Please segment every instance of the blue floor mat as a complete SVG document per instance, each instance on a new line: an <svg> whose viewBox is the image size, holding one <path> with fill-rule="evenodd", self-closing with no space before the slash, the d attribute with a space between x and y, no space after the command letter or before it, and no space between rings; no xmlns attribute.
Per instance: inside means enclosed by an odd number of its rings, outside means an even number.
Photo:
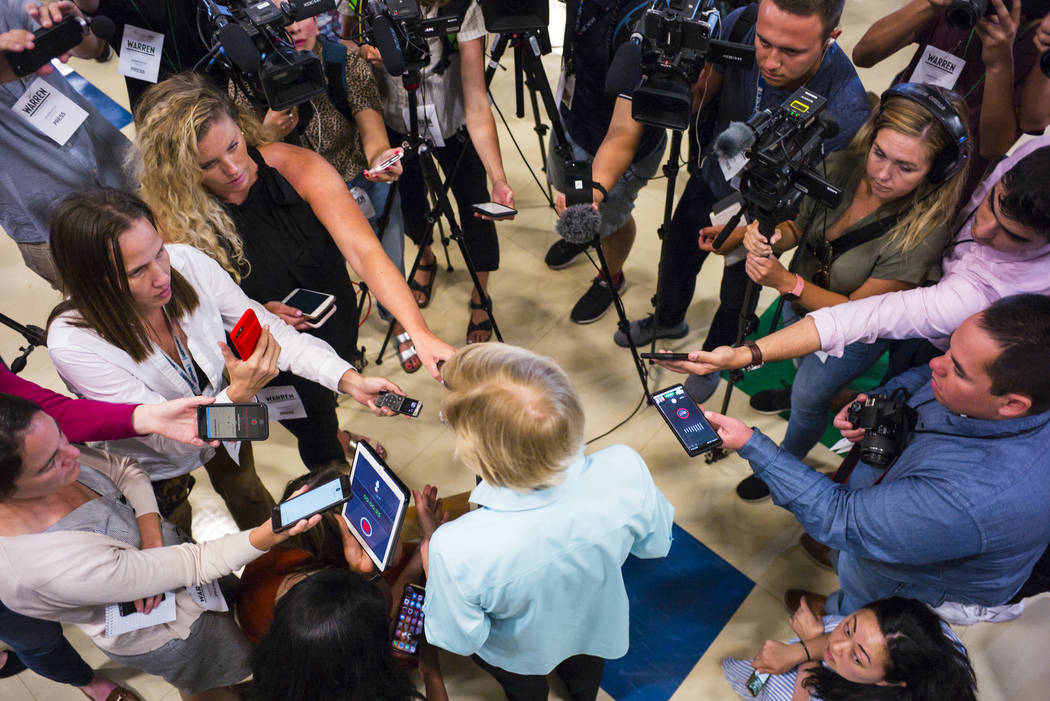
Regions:
<svg viewBox="0 0 1050 701"><path fill-rule="evenodd" d="M630 649L625 657L606 662L601 687L618 701L668 701L752 589L754 583L681 528L674 525L672 549L666 558L648 560L629 557L623 571L630 602Z"/></svg>
<svg viewBox="0 0 1050 701"><path fill-rule="evenodd" d="M132 114L76 72L72 71L65 76L66 80L112 124L119 130L133 121Z"/></svg>

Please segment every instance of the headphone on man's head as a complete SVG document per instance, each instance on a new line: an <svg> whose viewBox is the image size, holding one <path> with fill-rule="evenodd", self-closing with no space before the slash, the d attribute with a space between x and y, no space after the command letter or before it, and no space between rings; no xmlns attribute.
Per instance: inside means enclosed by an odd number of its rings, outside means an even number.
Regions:
<svg viewBox="0 0 1050 701"><path fill-rule="evenodd" d="M972 150L972 142L968 135L966 125L946 96L947 90L919 83L902 83L891 87L883 93L880 99L880 112L888 99L895 97L899 97L913 101L929 111L948 133L952 142L934 157L927 178L931 184L939 184L949 179L960 171L967 162Z"/></svg>

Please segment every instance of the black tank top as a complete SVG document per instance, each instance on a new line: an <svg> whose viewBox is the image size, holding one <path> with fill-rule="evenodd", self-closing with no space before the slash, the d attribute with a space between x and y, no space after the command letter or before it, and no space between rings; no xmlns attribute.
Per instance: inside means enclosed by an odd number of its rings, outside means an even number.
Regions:
<svg viewBox="0 0 1050 701"><path fill-rule="evenodd" d="M358 357L356 350L358 319L356 296L348 274L344 256L309 205L277 170L269 166L255 147L248 147L248 153L258 166L258 176L247 197L240 205L225 204L243 241L246 264L241 271L241 288L251 298L261 303L283 300L292 290L299 287L335 295L337 310L322 327L303 331L327 341L346 361L357 363Z"/></svg>

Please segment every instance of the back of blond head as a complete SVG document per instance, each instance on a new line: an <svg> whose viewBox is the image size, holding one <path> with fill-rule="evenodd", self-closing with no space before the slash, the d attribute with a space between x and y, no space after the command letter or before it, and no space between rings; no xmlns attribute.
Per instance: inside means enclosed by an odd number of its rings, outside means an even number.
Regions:
<svg viewBox="0 0 1050 701"><path fill-rule="evenodd" d="M440 405L445 421L457 435L457 456L490 484L523 492L558 484L565 468L582 449L584 420L582 406L575 388L563 370L551 359L519 347L498 343L483 343L469 346L461 350L444 365L442 372L448 391Z"/></svg>
<svg viewBox="0 0 1050 701"><path fill-rule="evenodd" d="M138 148L137 163L141 185L140 195L156 214L159 232L169 242L190 244L214 258L237 279L245 262L242 241L233 221L220 202L204 188L197 144L216 121L228 117L238 124L249 147L270 143L255 116L239 110L227 94L198 74L186 72L171 77L151 87L144 95L135 112Z"/></svg>

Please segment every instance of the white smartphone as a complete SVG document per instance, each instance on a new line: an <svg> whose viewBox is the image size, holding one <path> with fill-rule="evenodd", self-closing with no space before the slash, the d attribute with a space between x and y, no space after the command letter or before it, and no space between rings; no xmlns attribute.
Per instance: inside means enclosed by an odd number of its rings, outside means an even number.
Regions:
<svg viewBox="0 0 1050 701"><path fill-rule="evenodd" d="M382 161L373 168L366 170L366 174L373 176L380 174L383 171L401 160L403 156L403 150L398 148L393 155Z"/></svg>
<svg viewBox="0 0 1050 701"><path fill-rule="evenodd" d="M334 295L296 287L283 301L284 304L300 310L305 320L311 323L324 323L320 320L330 314L334 306L335 300Z"/></svg>

